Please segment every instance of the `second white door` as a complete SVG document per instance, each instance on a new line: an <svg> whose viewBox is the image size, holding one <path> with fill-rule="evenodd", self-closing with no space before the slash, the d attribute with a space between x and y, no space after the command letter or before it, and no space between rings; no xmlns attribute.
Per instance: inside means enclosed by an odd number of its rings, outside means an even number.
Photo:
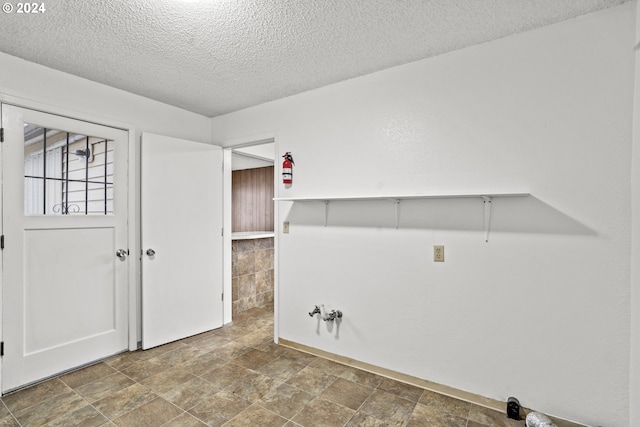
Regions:
<svg viewBox="0 0 640 427"><path fill-rule="evenodd" d="M142 348L147 349L222 326L223 321L222 224L222 148L211 145L147 133L142 134L141 174L142 266Z"/></svg>

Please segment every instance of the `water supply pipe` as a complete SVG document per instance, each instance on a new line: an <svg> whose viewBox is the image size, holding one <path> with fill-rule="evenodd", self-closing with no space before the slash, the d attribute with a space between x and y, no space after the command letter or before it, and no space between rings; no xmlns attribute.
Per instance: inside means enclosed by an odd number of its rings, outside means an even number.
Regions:
<svg viewBox="0 0 640 427"><path fill-rule="evenodd" d="M526 427L557 427L557 425L549 418L545 414L534 412L532 412L527 415L526 420Z"/></svg>

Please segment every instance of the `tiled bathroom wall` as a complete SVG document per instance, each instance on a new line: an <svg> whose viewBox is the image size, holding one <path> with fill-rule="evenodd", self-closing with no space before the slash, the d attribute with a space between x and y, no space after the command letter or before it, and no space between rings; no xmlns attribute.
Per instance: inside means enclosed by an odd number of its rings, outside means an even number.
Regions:
<svg viewBox="0 0 640 427"><path fill-rule="evenodd" d="M258 239L232 240L232 311L233 315L255 307L260 307L273 302L274 286L274 239L272 237Z"/></svg>

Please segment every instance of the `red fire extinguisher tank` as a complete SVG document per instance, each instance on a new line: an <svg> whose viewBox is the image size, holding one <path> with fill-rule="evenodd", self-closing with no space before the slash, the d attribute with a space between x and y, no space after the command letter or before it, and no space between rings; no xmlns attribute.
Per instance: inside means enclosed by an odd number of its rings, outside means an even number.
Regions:
<svg viewBox="0 0 640 427"><path fill-rule="evenodd" d="M287 152L282 156L284 159L282 166L282 172L283 184L292 184L292 174L294 162L290 152Z"/></svg>

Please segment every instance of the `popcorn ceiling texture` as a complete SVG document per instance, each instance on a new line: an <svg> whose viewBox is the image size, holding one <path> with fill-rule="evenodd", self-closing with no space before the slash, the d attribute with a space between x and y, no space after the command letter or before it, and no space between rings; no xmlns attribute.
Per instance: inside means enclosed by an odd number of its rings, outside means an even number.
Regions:
<svg viewBox="0 0 640 427"><path fill-rule="evenodd" d="M628 0L478 0L218 0L185 1L175 0L65 0L45 3L46 13L27 15L0 13L0 51L46 66L211 117L295 94L358 76L547 25L622 3Z"/></svg>

